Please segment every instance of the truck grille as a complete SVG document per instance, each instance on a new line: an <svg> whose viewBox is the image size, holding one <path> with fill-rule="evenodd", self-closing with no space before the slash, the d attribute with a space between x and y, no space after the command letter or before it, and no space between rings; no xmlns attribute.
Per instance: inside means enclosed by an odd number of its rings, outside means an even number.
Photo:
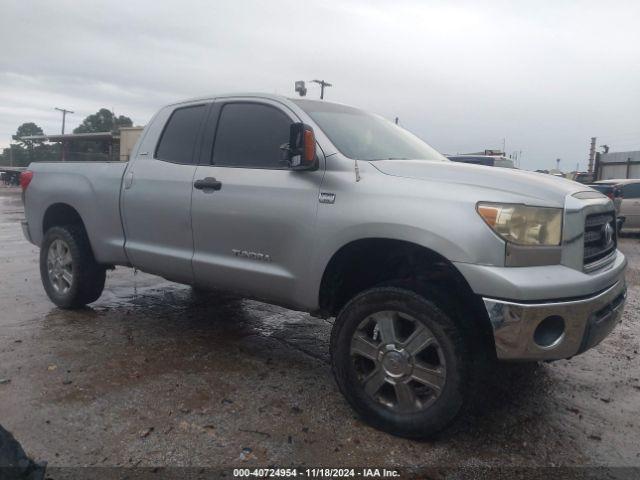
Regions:
<svg viewBox="0 0 640 480"><path fill-rule="evenodd" d="M615 215L613 211L607 213L593 214L586 217L584 237L584 265L587 269L602 260L609 256L615 251L617 240Z"/></svg>

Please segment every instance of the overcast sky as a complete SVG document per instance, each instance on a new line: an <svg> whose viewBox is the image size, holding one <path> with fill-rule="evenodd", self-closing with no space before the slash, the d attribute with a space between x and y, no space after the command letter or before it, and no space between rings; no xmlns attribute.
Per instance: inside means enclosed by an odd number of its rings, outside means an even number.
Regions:
<svg viewBox="0 0 640 480"><path fill-rule="evenodd" d="M559 157L563 169L585 168L591 135L618 151L640 149L640 1L621 1L414 1L191 1L47 1L3 0L0 18L0 147L6 147L19 124L33 120L48 133L60 133L61 114L53 109L60 106L76 112L67 118L67 132L102 106L131 117L135 124L144 125L159 106L176 100L219 92L254 91L294 95L293 81L322 78L333 83L324 98L367 108L399 122L445 154L501 147L505 137L507 153L522 150L522 168L552 168ZM309 98L319 97L319 89L309 84Z"/></svg>

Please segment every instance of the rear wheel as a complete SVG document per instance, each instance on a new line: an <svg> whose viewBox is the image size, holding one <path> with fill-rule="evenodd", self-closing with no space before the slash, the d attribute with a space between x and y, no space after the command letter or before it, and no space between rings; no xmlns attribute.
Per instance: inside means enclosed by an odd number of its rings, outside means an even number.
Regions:
<svg viewBox="0 0 640 480"><path fill-rule="evenodd" d="M371 289L358 295L345 306L338 316L333 328L331 341L333 370L340 389L353 408L369 423L375 427L396 435L412 438L428 438L449 425L459 412L465 400L468 357L458 330L453 321L434 303L411 291L390 287Z"/></svg>
<svg viewBox="0 0 640 480"><path fill-rule="evenodd" d="M41 277L46 293L53 302L60 307L70 309L82 307L98 299L103 291L106 274L106 269L95 261L85 230L82 226L74 225L52 227L47 231L42 242L40 253L40 265Z"/></svg>

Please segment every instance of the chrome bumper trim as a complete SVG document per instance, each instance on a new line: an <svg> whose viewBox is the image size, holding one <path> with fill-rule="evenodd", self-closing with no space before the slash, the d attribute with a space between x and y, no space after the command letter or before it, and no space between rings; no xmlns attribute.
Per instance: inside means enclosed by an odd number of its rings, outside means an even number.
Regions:
<svg viewBox="0 0 640 480"><path fill-rule="evenodd" d="M483 298L493 329L497 356L500 360L552 360L568 358L594 346L607 336L620 320L626 297L626 286L624 280L619 280L612 286L597 295L584 299L543 303L520 303L488 298ZM549 316L560 316L564 319L565 330L561 338L549 347L541 347L534 342L534 332L539 323Z"/></svg>

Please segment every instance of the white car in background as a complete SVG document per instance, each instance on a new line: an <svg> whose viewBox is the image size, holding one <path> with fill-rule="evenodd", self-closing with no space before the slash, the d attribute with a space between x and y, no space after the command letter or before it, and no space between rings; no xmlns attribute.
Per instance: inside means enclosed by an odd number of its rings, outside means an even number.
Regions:
<svg viewBox="0 0 640 480"><path fill-rule="evenodd" d="M622 232L640 232L640 179L609 179L594 182L595 185L610 185L615 186L622 191L622 195L619 210L619 215L626 218L622 228Z"/></svg>

